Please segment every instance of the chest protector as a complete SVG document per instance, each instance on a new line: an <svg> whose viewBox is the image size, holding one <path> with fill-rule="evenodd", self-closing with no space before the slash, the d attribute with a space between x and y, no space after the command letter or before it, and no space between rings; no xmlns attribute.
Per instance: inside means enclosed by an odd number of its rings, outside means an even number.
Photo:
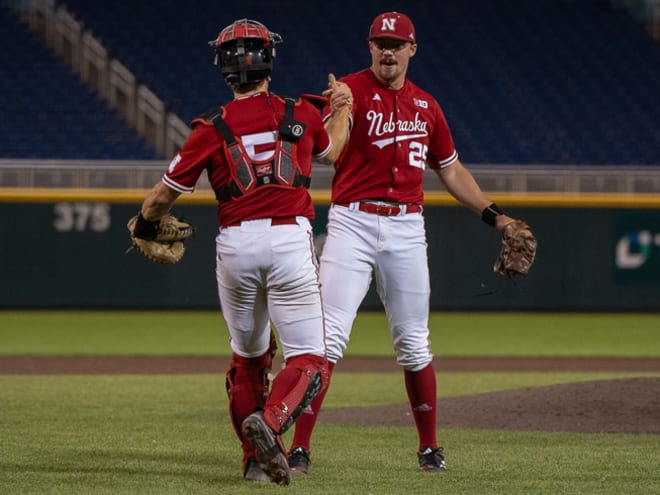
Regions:
<svg viewBox="0 0 660 495"><path fill-rule="evenodd" d="M293 114L295 101L289 98L285 100L285 114L276 138L274 155L271 159L260 161L253 161L249 156L240 140L236 139L229 127L218 112L210 120L224 140L223 150L231 172L232 179L230 185L214 190L217 201L227 201L241 196L259 187L266 185L275 185L292 188L303 186L309 189L311 177L303 175L297 157L297 141L304 135L306 124L293 119Z"/></svg>

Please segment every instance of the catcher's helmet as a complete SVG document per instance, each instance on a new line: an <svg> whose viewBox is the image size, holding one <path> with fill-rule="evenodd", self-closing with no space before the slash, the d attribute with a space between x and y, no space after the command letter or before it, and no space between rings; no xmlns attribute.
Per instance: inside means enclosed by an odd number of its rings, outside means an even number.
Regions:
<svg viewBox="0 0 660 495"><path fill-rule="evenodd" d="M270 31L260 22L248 19L240 19L225 27L219 34L216 40L210 41L209 45L215 47L215 54L214 65L220 65L221 71L226 82L239 84L260 82L270 74L275 56L275 44L283 42L282 37L278 34Z"/></svg>

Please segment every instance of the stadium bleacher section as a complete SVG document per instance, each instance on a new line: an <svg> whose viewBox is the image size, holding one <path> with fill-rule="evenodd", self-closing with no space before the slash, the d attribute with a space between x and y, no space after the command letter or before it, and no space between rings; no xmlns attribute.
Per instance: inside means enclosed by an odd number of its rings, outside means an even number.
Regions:
<svg viewBox="0 0 660 495"><path fill-rule="evenodd" d="M240 17L257 18L284 37L273 75L272 91L285 95L322 91L328 71L340 75L363 68L370 62L365 39L373 15L385 10L404 10L415 22L418 32L419 50L411 66L410 78L437 97L446 112L463 162L480 164L609 165L660 165L660 46L628 13L605 0L414 1L410 2L337 0L328 4L296 1L214 0L176 1L134 0L120 7L109 1L66 0L61 2L104 46L185 121L230 97L212 62L212 52L207 43L221 28ZM66 69L45 55L46 50L34 37L25 42L40 64L3 58L28 94L45 92L36 76L26 74L24 65L53 66L43 80L58 80L59 95L43 97L49 102L58 101L61 122L46 118L42 126L65 128L82 118L78 113L97 114L101 105L73 76L65 77ZM135 158L145 150L136 145L118 144L120 126L111 115L86 125L108 135L103 140L78 133L74 137L93 141L77 147L81 150L102 142L107 150L86 158ZM9 115L18 115L18 97L2 95ZM3 132L12 133L25 126L4 123ZM19 28L13 26L11 36L26 37ZM51 141L74 139L70 135L51 137ZM94 109L83 110L83 103L89 101ZM43 155L54 152L46 146ZM70 96L74 89L82 96ZM0 157L8 152L0 148Z"/></svg>
<svg viewBox="0 0 660 495"><path fill-rule="evenodd" d="M2 115L0 122L0 158L73 159L126 159L149 160L158 158L156 152L149 146L127 125L123 119L81 81L79 77L44 44L43 40L18 21L16 15L0 4L0 25L7 44L0 52L0 64L3 74L0 80L0 107Z"/></svg>

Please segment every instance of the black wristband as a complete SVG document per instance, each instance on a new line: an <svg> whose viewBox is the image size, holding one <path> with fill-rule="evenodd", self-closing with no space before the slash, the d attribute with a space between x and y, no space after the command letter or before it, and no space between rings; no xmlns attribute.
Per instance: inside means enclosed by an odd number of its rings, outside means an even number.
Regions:
<svg viewBox="0 0 660 495"><path fill-rule="evenodd" d="M491 204L482 211L481 217L483 221L489 225L494 227L496 223L496 216L504 214L504 212L494 203Z"/></svg>
<svg viewBox="0 0 660 495"><path fill-rule="evenodd" d="M137 220L134 228L133 235L139 238L149 240L154 239L158 234L160 220L156 221L150 221L145 219L140 212L137 217Z"/></svg>

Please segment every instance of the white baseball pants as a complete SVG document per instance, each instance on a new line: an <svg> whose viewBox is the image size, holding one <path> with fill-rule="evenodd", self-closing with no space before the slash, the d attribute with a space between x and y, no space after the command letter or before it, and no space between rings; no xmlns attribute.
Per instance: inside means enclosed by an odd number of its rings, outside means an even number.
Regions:
<svg viewBox="0 0 660 495"><path fill-rule="evenodd" d="M247 221L236 227L221 228L216 240L216 272L221 308L229 329L232 351L245 358L258 357L268 351L270 334L269 320L271 320L278 334L285 360L300 354L325 355L324 332L318 276L318 268L314 251L311 225L305 217L297 217L297 224L271 226L271 219Z"/></svg>
<svg viewBox="0 0 660 495"><path fill-rule="evenodd" d="M329 361L335 362L342 358L349 341L353 323L359 307L369 288L373 274L375 278L377 291L385 309L397 362L409 371L418 371L430 363L432 358L429 346L428 316L429 312L430 286L424 219L421 212L387 217L333 205L329 212L327 237L322 252L320 270L322 296L326 330L326 342Z"/></svg>

